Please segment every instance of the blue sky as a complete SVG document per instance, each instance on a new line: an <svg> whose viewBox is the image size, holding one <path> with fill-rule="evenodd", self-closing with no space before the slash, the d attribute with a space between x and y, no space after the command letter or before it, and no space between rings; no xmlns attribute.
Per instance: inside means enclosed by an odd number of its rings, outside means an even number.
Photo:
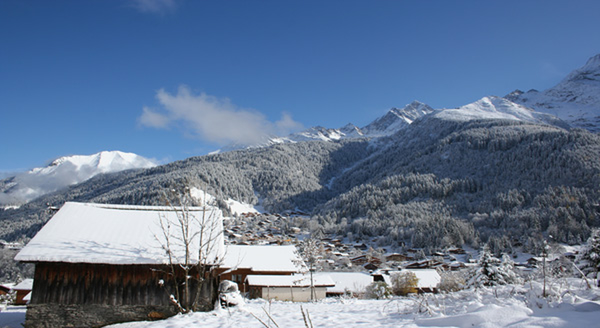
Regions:
<svg viewBox="0 0 600 328"><path fill-rule="evenodd" d="M588 58L600 52L600 1L251 1L134 0L46 1L0 0L0 174L44 165L51 159L70 154L90 154L105 150L122 150L166 162L208 153L230 142L247 141L264 132L281 134L316 125L337 128L350 122L362 127L390 109L418 100L437 108L451 108L469 103L487 95L504 95L516 89L547 89L560 81L568 72L585 64Z"/></svg>

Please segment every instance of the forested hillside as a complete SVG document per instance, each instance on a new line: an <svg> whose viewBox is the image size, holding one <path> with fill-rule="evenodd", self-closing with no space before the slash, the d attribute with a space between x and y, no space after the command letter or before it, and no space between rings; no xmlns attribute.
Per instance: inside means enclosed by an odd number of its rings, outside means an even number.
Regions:
<svg viewBox="0 0 600 328"><path fill-rule="evenodd" d="M540 247L543 232L558 241L573 244L583 242L589 235L589 227L598 226L598 201L600 181L600 139L598 135L577 129L570 131L550 126L510 121L483 121L455 122L430 118L418 122L381 143L381 149L337 179L335 187L343 193L317 208L314 213L327 230L351 234L355 238L382 236L381 244L405 243L417 247L444 247L468 242L474 244L491 239L493 249L510 251L512 246L522 244L531 251Z"/></svg>
<svg viewBox="0 0 600 328"><path fill-rule="evenodd" d="M11 241L26 241L38 231L51 214L47 210L48 205L59 206L66 201L77 201L130 204L162 204L164 190L194 186L205 190L221 199L232 199L253 204L261 203L267 211L276 212L299 209L312 214L325 231L358 240L377 237L380 245L408 245L433 249L466 243L474 246L489 241L493 249L510 251L517 244L531 250L538 249L543 236L551 235L557 242L580 243L589 236L590 227L599 225L600 139L598 135L577 129L570 131L553 126L505 120L475 120L463 122L424 117L392 136L376 139L349 139L338 141L309 141L191 158L158 167L97 176L87 182L36 200L17 209L0 211L0 239Z"/></svg>

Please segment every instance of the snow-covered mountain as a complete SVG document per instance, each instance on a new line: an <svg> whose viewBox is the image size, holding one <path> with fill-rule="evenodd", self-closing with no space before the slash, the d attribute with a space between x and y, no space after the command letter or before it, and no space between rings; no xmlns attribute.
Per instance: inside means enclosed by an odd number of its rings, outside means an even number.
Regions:
<svg viewBox="0 0 600 328"><path fill-rule="evenodd" d="M584 66L571 72L567 77L554 87L541 92L534 90L524 92L517 90L504 97L508 99L539 111L549 113L554 115L569 123L572 127L578 127L587 129L593 132L600 132L600 53L588 60Z"/></svg>
<svg viewBox="0 0 600 328"><path fill-rule="evenodd" d="M372 137L376 137L390 135L409 125L417 119L434 112L434 109L429 106L418 101L414 101L401 109L393 108L383 116L374 121L361 129L361 132L365 135Z"/></svg>
<svg viewBox="0 0 600 328"><path fill-rule="evenodd" d="M419 118L434 112L434 109L429 106L418 101L414 101L403 108L392 108L385 114L362 128L350 123L338 129L328 128L320 126L312 127L300 132L295 133L282 137L275 136L268 138L263 142L251 146L234 144L223 148L213 153L215 154L234 150L267 147L276 144L294 143L298 142L319 140L320 141L331 141L343 139L369 137L375 138L391 135L406 127Z"/></svg>
<svg viewBox="0 0 600 328"><path fill-rule="evenodd" d="M51 162L48 166L34 169L0 181L0 205L9 205L22 204L40 196L67 186L79 183L87 180L98 174L117 172L130 169L149 168L158 165L155 162L136 154L117 151L105 151L91 155L77 155L61 157Z"/></svg>
<svg viewBox="0 0 600 328"><path fill-rule="evenodd" d="M556 117L552 115L535 111L522 105L520 105L504 98L493 96L488 96L480 99L474 102L455 109L445 109L437 111L431 115L437 118L458 121L467 121L477 119L500 119L520 121L532 123L543 123L553 125L564 128L568 128L568 124Z"/></svg>

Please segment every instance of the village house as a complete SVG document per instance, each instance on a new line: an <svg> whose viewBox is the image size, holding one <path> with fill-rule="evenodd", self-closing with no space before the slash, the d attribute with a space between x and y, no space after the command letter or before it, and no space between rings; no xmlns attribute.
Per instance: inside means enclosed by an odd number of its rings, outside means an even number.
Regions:
<svg viewBox="0 0 600 328"><path fill-rule="evenodd" d="M11 293L12 291L12 287L14 287L14 284L10 283L3 283L5 284L0 284L0 296L5 295L7 295Z"/></svg>
<svg viewBox="0 0 600 328"><path fill-rule="evenodd" d="M363 272L319 272L314 275L318 277L325 276L330 277L336 286L327 287L326 292L326 297L339 297L343 296L360 297L365 293L366 287L374 281L371 274Z"/></svg>
<svg viewBox="0 0 600 328"><path fill-rule="evenodd" d="M417 283L411 292L414 293L437 293L439 285L441 281L441 277L438 272L434 269L404 269L399 271L393 270L381 270L372 274L374 281L382 281L386 282L389 286L393 285L392 277L396 274L413 273L417 279Z"/></svg>
<svg viewBox="0 0 600 328"><path fill-rule="evenodd" d="M26 305L30 299L30 295L32 291L33 281L33 279L25 279L22 281L13 287L12 286L12 291L16 292L16 295L14 304L17 305Z"/></svg>
<svg viewBox="0 0 600 328"><path fill-rule="evenodd" d="M403 254L395 253L390 253L392 254L387 254L385 257L386 261L403 262L413 260L413 258L409 256Z"/></svg>
<svg viewBox="0 0 600 328"><path fill-rule="evenodd" d="M247 275L292 275L304 268L302 262L298 257L296 253L296 247L292 245L279 246L269 245L228 245L225 250L226 254L224 258L224 261L219 269L221 280L230 280L237 283L241 292L244 293L249 291L246 279Z"/></svg>
<svg viewBox="0 0 600 328"><path fill-rule="evenodd" d="M29 328L46 327L97 327L119 322L163 318L173 315L178 312L171 295L182 295L182 288L172 277L182 278L184 271L177 264L184 264L186 251L177 235L182 210L170 207L113 205L67 202L17 255L16 261L35 263L35 270L31 301L28 307L25 326ZM202 232L197 225L190 225L189 254L195 254L196 258L188 258L194 269L186 273L190 276L189 294L198 296L197 310L211 310L217 297L218 277L205 273L222 263L224 252L222 217L220 210L186 207L186 215L202 221L204 228Z"/></svg>
<svg viewBox="0 0 600 328"><path fill-rule="evenodd" d="M311 279L309 275L276 276L270 275L247 275L247 281L249 292L249 298L261 298L269 300L273 300L299 302L307 302L313 300L320 300L326 297L327 288L336 286L329 276L313 275L313 288L311 288Z"/></svg>
<svg viewBox="0 0 600 328"><path fill-rule="evenodd" d="M407 269L426 269L435 268L441 266L443 263L439 261L432 259L426 259L424 260L423 260L407 264L405 267Z"/></svg>

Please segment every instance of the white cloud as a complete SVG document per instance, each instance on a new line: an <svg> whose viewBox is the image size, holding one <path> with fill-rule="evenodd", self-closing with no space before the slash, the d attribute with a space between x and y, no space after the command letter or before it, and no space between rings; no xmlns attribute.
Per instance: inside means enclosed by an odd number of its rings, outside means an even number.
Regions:
<svg viewBox="0 0 600 328"><path fill-rule="evenodd" d="M138 119L140 124L144 126L158 128L166 128L169 123L169 118L163 115L148 107L144 107L142 115Z"/></svg>
<svg viewBox="0 0 600 328"><path fill-rule="evenodd" d="M181 126L183 134L191 134L204 140L223 145L230 143L245 145L250 145L258 143L273 135L286 135L302 128L301 124L293 120L288 113L283 113L281 119L274 123L269 121L262 113L248 109L242 109L232 104L230 100L225 98L218 98L204 93L193 95L187 86L180 86L176 94L172 94L162 89L158 91L156 96L162 107L160 111L144 107L142 114L139 118L139 122L144 126L156 128L164 128L171 125Z"/></svg>
<svg viewBox="0 0 600 328"><path fill-rule="evenodd" d="M130 0L132 6L139 11L144 13L148 13L161 14L168 12L173 12L177 7L177 0Z"/></svg>

